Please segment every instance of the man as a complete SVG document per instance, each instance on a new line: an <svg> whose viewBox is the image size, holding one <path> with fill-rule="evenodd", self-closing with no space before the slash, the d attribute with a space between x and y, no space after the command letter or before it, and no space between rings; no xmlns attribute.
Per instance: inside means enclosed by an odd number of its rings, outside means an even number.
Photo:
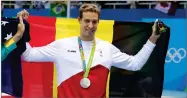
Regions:
<svg viewBox="0 0 187 98"><path fill-rule="evenodd" d="M53 42L45 46L40 47L36 47L32 48L27 42L27 50L22 54L24 61L35 62L46 62L50 61L55 63L57 69L58 91L58 98L71 98L75 97L88 98L96 97L97 98L106 97L106 89L107 77L109 73L111 66L115 66L119 68L136 71L141 69L148 59L155 46L156 41L160 35L156 35L156 22L154 23L152 34L147 42L139 52L134 56L123 53L113 45L106 41L104 41L95 37L95 32L97 28L99 22L100 10L95 4L83 4L80 8L80 15L78 19L80 26L80 36L75 36L68 38L61 39ZM27 12L24 13L27 15Z"/></svg>
<svg viewBox="0 0 187 98"><path fill-rule="evenodd" d="M1 52L2 50L1 55L1 59L2 57L1 61L2 61L7 57L9 53L15 49L16 49L17 45L16 47L16 43L22 38L25 28L25 26L23 22L22 16L22 12L20 13L16 16L20 18L19 19L20 23L18 25L18 29L16 34L10 39L1 45Z"/></svg>

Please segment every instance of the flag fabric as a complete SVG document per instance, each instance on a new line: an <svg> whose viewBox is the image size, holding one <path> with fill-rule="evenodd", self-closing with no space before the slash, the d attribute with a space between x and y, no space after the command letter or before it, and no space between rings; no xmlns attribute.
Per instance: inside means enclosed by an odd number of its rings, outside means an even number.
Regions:
<svg viewBox="0 0 187 98"><path fill-rule="evenodd" d="M25 42L27 42L30 40L29 29L29 24L28 22L24 20L25 27L25 31L22 38L16 43L17 47L16 49L15 49L1 62L2 66L1 72L2 76L2 92L16 97L22 97L23 87L22 72L21 55L25 50L26 49ZM12 18L8 18L2 17L1 25L2 29L1 40L2 44L6 41L14 36L17 31L17 26L20 20Z"/></svg>
<svg viewBox="0 0 187 98"><path fill-rule="evenodd" d="M96 37L107 41L116 45L121 51L122 49L123 51L124 47L129 47L126 52L130 54L130 53L134 53L139 51L137 50L143 47L143 45L142 44L146 42L151 33L151 29L153 24L154 23L147 23L125 22L119 22L111 20L100 20L96 34ZM63 38L74 36L78 36L80 31L79 24L76 19L60 18L51 17L33 16L29 16L28 20L30 24L30 31L31 41L29 42L32 47L44 46L56 40ZM56 75L57 77L56 69L53 62L47 62L43 63L43 62L38 63L34 62L34 63L22 61L23 67L22 69L23 73L24 89L23 96L27 98L36 97L57 97L57 80ZM110 77L108 79L106 91L106 95L108 98L110 92L112 93L114 89L112 87L118 84L113 84L109 82L113 82ZM126 76L122 75L115 81L121 81L122 78L126 80ZM160 61L155 58L152 59L158 61L159 61L159 67L164 67L164 64ZM163 74L158 72L158 70L157 69L156 74L157 75L162 75L159 77L163 77ZM116 70L112 69L112 73L117 73L120 69ZM165 57L161 55L161 60L165 61ZM130 33L133 33L127 30L129 30L134 30L133 34ZM162 85L163 80L158 80ZM118 83L119 85L123 85L123 83ZM126 41L120 41L124 39L126 39ZM136 28L132 28L133 26L138 27ZM143 32L149 30L150 32ZM109 86L110 88L111 91L109 91ZM140 30L142 32L137 32ZM131 43L132 44L127 44L127 43ZM141 25L144 24L144 26ZM155 63L155 61L152 62ZM135 44L138 43L140 44ZM158 52L161 53L163 52ZM111 84L110 86L108 85Z"/></svg>
<svg viewBox="0 0 187 98"><path fill-rule="evenodd" d="M160 1L162 2L158 2L155 7L155 9L169 15L175 15L177 7L178 7L179 3L178 1Z"/></svg>
<svg viewBox="0 0 187 98"><path fill-rule="evenodd" d="M113 97L117 97L115 96L122 97L161 97L162 93L164 77L164 69L165 59L167 52L169 42L170 32L168 26L167 28L167 32L163 33L156 43L157 44L152 53L149 59L142 69L139 71L134 72L113 67L111 71L110 84L110 96ZM153 23L130 22L123 22L119 23L119 22L115 24L114 25L114 29L113 40L112 44L113 44L117 47L123 52L133 55L137 53L142 47L149 37L151 36L152 32L152 27Z"/></svg>

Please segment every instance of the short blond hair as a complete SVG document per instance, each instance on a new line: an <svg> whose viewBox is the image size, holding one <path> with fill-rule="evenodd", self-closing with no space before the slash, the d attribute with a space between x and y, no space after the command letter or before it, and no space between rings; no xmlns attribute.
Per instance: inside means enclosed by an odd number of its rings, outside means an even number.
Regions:
<svg viewBox="0 0 187 98"><path fill-rule="evenodd" d="M100 15L100 9L97 4L91 3L86 3L82 5L79 10L79 17L82 18L83 16L83 12L94 12L98 14L98 19Z"/></svg>

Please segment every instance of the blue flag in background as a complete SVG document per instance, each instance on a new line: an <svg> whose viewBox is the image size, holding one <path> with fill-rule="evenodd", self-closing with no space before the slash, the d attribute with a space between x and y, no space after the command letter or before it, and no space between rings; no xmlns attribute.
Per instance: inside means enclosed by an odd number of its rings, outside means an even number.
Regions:
<svg viewBox="0 0 187 98"><path fill-rule="evenodd" d="M6 93L16 97L22 97L23 87L22 71L21 62L21 55L25 50L26 49L25 42L26 42L30 41L29 29L29 25L27 21L24 21L25 27L25 31L23 36L21 40L16 43L17 47L17 48L10 53L7 57L6 59L1 62L2 64L1 75L2 79L2 87L1 89L3 93ZM18 19L10 18L6 18L2 17L1 26L2 29L1 34L1 42L3 43L7 40L5 39L8 35L10 37L14 36L17 31L17 26L19 22L19 20Z"/></svg>

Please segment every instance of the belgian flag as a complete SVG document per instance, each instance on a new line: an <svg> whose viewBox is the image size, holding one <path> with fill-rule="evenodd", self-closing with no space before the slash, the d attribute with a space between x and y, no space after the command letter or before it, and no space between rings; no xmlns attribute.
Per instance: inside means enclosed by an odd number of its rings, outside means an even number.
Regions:
<svg viewBox="0 0 187 98"><path fill-rule="evenodd" d="M106 97L122 96L120 97L132 96L129 94L135 95L135 97L140 97L142 93L149 94L153 96L160 96L162 92L164 72L164 63L168 45L170 33L168 28L166 33L162 34L158 41L156 46L148 61L145 65L142 70L137 72L133 72L116 68L112 68L108 78L107 86L106 91ZM122 22L111 20L100 20L96 34L96 38L97 37L101 39L106 40L114 45L118 48L123 52L130 54L136 54L143 46L146 42L150 36L152 32L152 27L153 23L133 22ZM30 34L31 38L30 45L34 47L43 46L55 40L67 37L75 36L79 35L79 24L77 19L60 18L50 17L34 16L30 16L28 20L30 24ZM22 61L23 66L22 67L24 87L23 97L28 97L26 98L33 97L57 97L57 89L56 70L53 63L49 62L42 63L31 63ZM135 93L134 90L138 90Z"/></svg>

